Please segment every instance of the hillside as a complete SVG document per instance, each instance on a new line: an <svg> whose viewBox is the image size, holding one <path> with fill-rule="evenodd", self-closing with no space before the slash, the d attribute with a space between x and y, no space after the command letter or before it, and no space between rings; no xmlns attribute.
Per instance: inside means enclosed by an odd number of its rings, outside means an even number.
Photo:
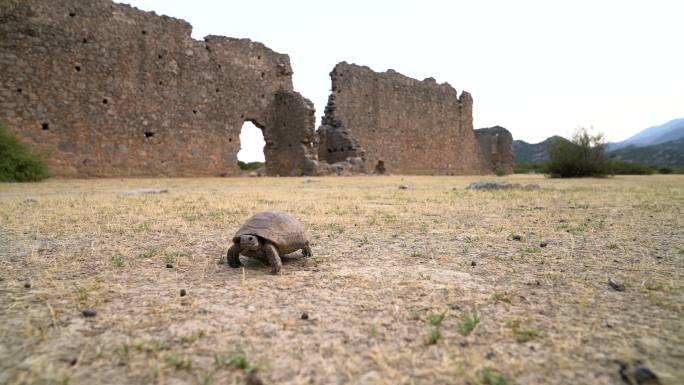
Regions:
<svg viewBox="0 0 684 385"><path fill-rule="evenodd" d="M631 146L613 151L609 152L610 156L616 159L656 166L669 166L684 167L684 137L679 139L655 145L640 147Z"/></svg>
<svg viewBox="0 0 684 385"><path fill-rule="evenodd" d="M552 136L541 142L533 144L520 140L515 140L513 143L513 149L516 163L541 163L549 160L549 148L556 140L567 140L559 136Z"/></svg>
<svg viewBox="0 0 684 385"><path fill-rule="evenodd" d="M650 127L643 130L631 137L621 142L607 144L607 150L611 151L630 146L641 147L664 143L682 138L684 138L684 118L675 119L661 125Z"/></svg>

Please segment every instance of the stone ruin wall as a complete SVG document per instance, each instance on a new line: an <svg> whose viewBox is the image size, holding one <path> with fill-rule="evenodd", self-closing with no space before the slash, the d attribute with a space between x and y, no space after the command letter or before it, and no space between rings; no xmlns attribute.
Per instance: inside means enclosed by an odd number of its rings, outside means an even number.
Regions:
<svg viewBox="0 0 684 385"><path fill-rule="evenodd" d="M495 172L500 172L508 174L513 173L514 155L512 150L513 140L511 133L503 127L495 126L495 127L479 129L475 130L475 134L479 144L484 164L486 168Z"/></svg>
<svg viewBox="0 0 684 385"><path fill-rule="evenodd" d="M483 151L473 129L472 117L473 99L469 93L463 91L459 97L456 90L447 83L439 84L431 78L421 81L407 77L391 70L382 73L374 72L370 68L341 62L331 71L332 89L319 132L318 158L329 163L339 162L349 157L362 157L369 171L383 166L387 172L398 174L429 174L456 175L489 173L494 171L490 157L491 151ZM512 147L507 149L502 141L501 152L512 154Z"/></svg>
<svg viewBox="0 0 684 385"><path fill-rule="evenodd" d="M309 169L316 158L313 104L293 90L289 56L274 52L258 42L214 36L198 41L191 38L191 25L181 20L142 11L106 0L3 0L0 4L0 120L36 151L45 155L53 175L75 177L102 176L176 176L231 175L238 173L237 153L240 149L239 135L244 121L251 121L263 130L268 175L287 175Z"/></svg>

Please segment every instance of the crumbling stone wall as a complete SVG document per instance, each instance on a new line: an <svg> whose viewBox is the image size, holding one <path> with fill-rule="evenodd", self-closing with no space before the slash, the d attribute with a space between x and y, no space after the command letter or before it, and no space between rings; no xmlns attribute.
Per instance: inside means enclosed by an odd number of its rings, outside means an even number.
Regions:
<svg viewBox="0 0 684 385"><path fill-rule="evenodd" d="M511 133L503 127L497 126L493 127L474 130L480 147L482 156L482 160L486 169L496 172L509 173L513 173L514 157L512 148L513 140Z"/></svg>
<svg viewBox="0 0 684 385"><path fill-rule="evenodd" d="M312 104L293 90L289 57L250 40L210 36L199 42L191 38L191 26L184 21L143 11L106 0L3 0L0 4L0 119L24 141L46 156L52 173L61 176L157 176L231 175L238 172L237 153L240 148L239 134L244 121L251 121L263 130L266 142L265 154L268 174L290 175L300 162L303 170L316 156Z"/></svg>
<svg viewBox="0 0 684 385"><path fill-rule="evenodd" d="M392 70L382 73L374 72L370 68L341 62L331 72L332 90L319 133L319 159L332 163L347 157L361 156L365 159L367 168L371 170L382 163L387 172L401 174L475 174L491 171L484 168L478 144L472 127L472 112L473 100L469 93L463 91L459 97L456 90L447 83L438 84L431 77L422 81L409 78Z"/></svg>

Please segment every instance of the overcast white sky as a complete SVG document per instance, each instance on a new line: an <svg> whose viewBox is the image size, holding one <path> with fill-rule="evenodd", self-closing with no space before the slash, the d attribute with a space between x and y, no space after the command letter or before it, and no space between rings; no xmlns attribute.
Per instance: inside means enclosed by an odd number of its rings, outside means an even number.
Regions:
<svg viewBox="0 0 684 385"><path fill-rule="evenodd" d="M313 101L320 119L330 88L329 73L337 62L344 61L368 66L379 72L391 68L413 78L435 77L438 82L448 82L459 91L468 90L474 97L474 126L478 128L500 125L510 130L515 138L536 143L554 134L567 135L578 126L593 126L595 130L605 133L610 141L622 140L645 128L684 116L684 0L467 0L390 0L301 1L265 0L215 1L205 0L121 0L142 9L183 19L193 24L193 38L200 39L209 34L249 38L263 43L278 52L289 54L293 68L295 89Z"/></svg>

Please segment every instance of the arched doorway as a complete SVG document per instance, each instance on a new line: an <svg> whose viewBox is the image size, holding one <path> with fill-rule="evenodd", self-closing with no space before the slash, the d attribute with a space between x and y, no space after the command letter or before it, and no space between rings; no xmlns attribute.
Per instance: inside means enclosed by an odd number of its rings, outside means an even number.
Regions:
<svg viewBox="0 0 684 385"><path fill-rule="evenodd" d="M240 149L237 155L238 163L241 170L256 170L265 166L265 157L264 152L265 142L263 132L261 128L257 127L253 121L248 120L243 123L239 137L240 143Z"/></svg>

